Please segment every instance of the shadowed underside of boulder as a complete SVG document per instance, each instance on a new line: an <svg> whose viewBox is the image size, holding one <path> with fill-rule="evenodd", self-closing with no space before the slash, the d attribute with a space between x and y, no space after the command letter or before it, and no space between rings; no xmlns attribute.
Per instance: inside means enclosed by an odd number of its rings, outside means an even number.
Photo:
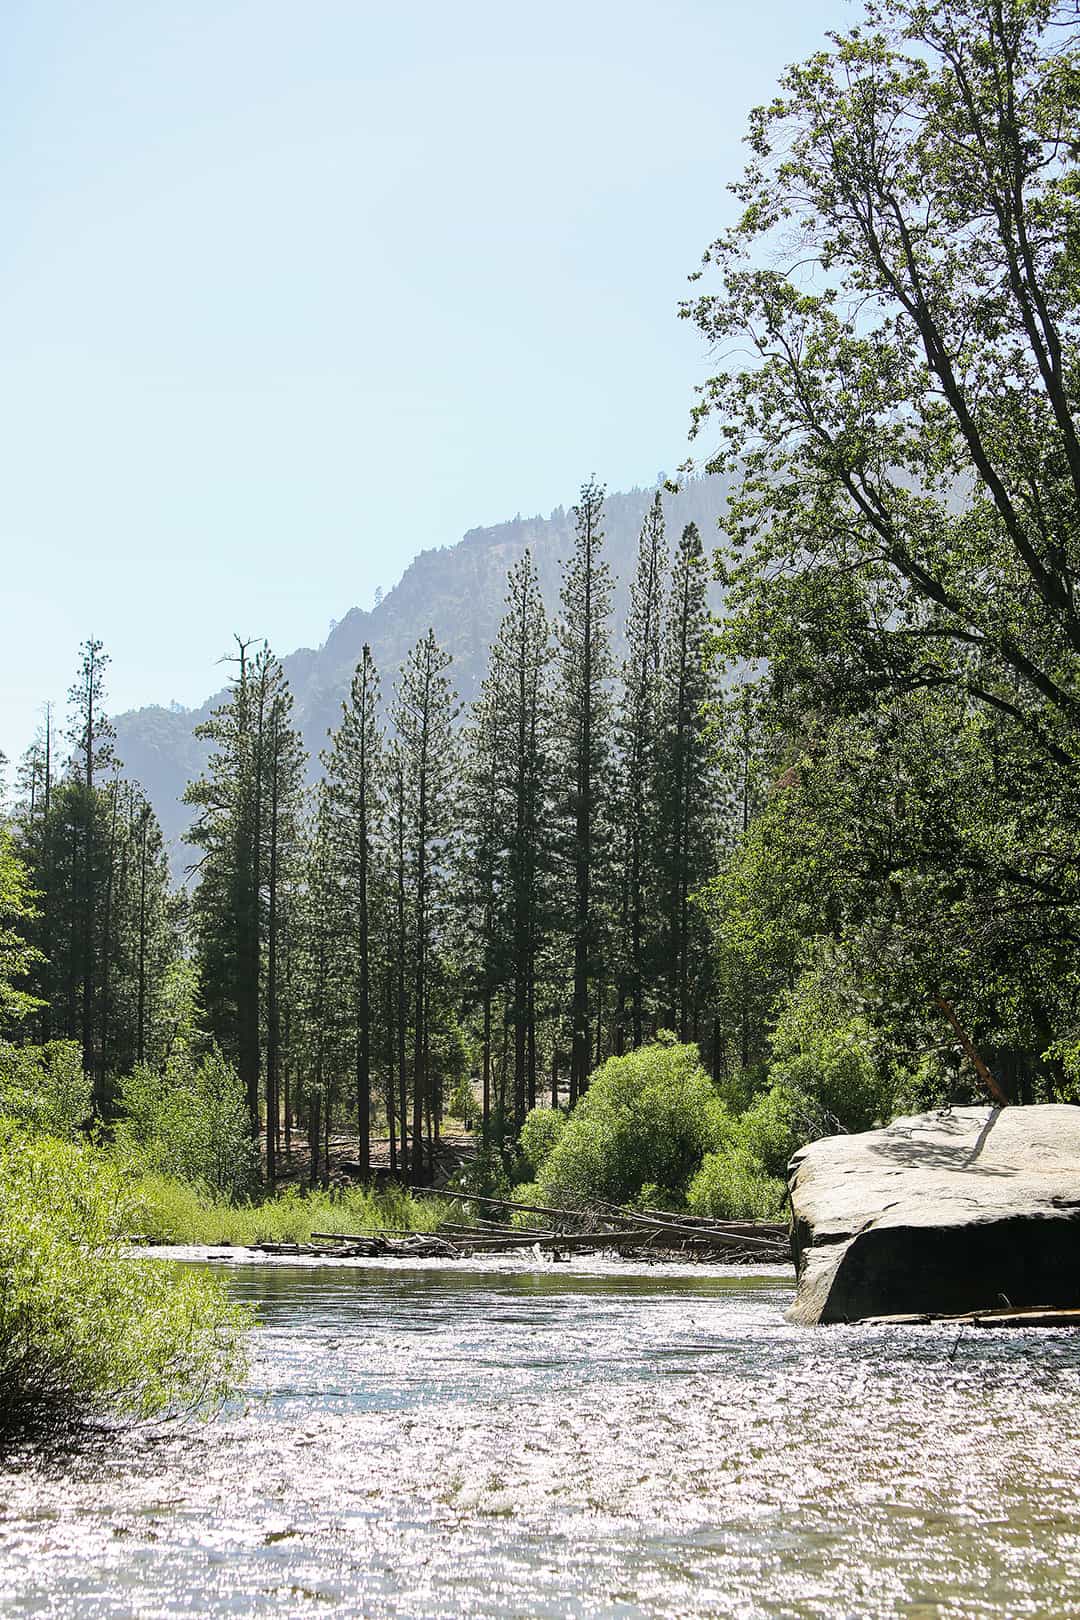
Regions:
<svg viewBox="0 0 1080 1620"><path fill-rule="evenodd" d="M1002 1306L1080 1307L1080 1106L1043 1105L1025 1108L965 1108L898 1119L881 1130L816 1141L794 1157L789 1168L798 1284L790 1319L803 1323L855 1321L870 1316L905 1313L954 1313Z"/></svg>

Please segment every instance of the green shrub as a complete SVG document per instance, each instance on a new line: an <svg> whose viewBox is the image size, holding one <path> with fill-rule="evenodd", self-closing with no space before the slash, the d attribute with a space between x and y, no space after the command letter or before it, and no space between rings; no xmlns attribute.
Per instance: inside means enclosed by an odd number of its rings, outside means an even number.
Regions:
<svg viewBox="0 0 1080 1620"><path fill-rule="evenodd" d="M552 1218L524 1210L513 1210L510 1215L510 1225L525 1232L548 1229ZM542 1190L536 1182L528 1182L515 1186L513 1192L514 1200L522 1203L535 1204L543 1204Z"/></svg>
<svg viewBox="0 0 1080 1620"><path fill-rule="evenodd" d="M449 1185L455 1191L470 1193L486 1198L499 1198L510 1194L510 1180L501 1154L496 1147L484 1146L451 1177Z"/></svg>
<svg viewBox="0 0 1080 1620"><path fill-rule="evenodd" d="M692 1213L719 1219L778 1219L786 1210L786 1169L792 1154L810 1138L821 1134L817 1115L802 1095L779 1084L756 1098L741 1116L727 1118L715 1151L706 1155L687 1192L687 1204Z"/></svg>
<svg viewBox="0 0 1080 1620"><path fill-rule="evenodd" d="M534 1173L540 1171L565 1129L567 1117L561 1110L548 1107L536 1107L527 1114L522 1126L518 1142L519 1150Z"/></svg>
<svg viewBox="0 0 1080 1620"><path fill-rule="evenodd" d="M609 1060L592 1076L587 1092L572 1111L536 1178L542 1203L568 1207L600 1200L621 1204L635 1197L648 1181L675 1191L684 1188L701 1163L702 1157L721 1138L728 1117L702 1064L696 1047L663 1040Z"/></svg>
<svg viewBox="0 0 1080 1620"><path fill-rule="evenodd" d="M743 1146L734 1144L723 1150L707 1154L691 1183L687 1195L687 1204L692 1213L717 1219L779 1219L785 1211L786 1183L778 1177L768 1175L759 1160Z"/></svg>
<svg viewBox="0 0 1080 1620"><path fill-rule="evenodd" d="M30 1134L0 1125L0 1439L106 1412L138 1417L184 1408L212 1409L232 1392L244 1371L243 1332L248 1320L216 1279L184 1273L159 1262L137 1262L124 1256L116 1237L128 1220L125 1194L118 1174L89 1149Z"/></svg>
<svg viewBox="0 0 1080 1620"><path fill-rule="evenodd" d="M18 985L43 958L39 951L27 943L28 924L38 915L29 872L18 855L10 828L0 822L0 1032L6 1032L44 1005L42 1001Z"/></svg>
<svg viewBox="0 0 1080 1620"><path fill-rule="evenodd" d="M447 1101L446 1110L449 1117L460 1120L467 1128L477 1112L472 1080L467 1072L459 1075L454 1082Z"/></svg>
<svg viewBox="0 0 1080 1620"><path fill-rule="evenodd" d="M56 1040L39 1046L17 1046L0 1041L0 1116L18 1122L32 1132L61 1137L73 1137L91 1115L92 1084L83 1067L81 1046L76 1042Z"/></svg>
<svg viewBox="0 0 1080 1620"><path fill-rule="evenodd" d="M673 1213L684 1212L687 1206L685 1190L664 1187L652 1182L646 1182L634 1198L629 1201L630 1207L642 1211L661 1210Z"/></svg>
<svg viewBox="0 0 1080 1620"><path fill-rule="evenodd" d="M772 1036L773 1061L768 1075L772 1086L780 1085L806 1099L808 1114L817 1116L811 1135L835 1131L861 1131L891 1117L897 1078L877 1052L868 1020L855 1010L841 980L825 967L806 971L786 999Z"/></svg>
<svg viewBox="0 0 1080 1620"><path fill-rule="evenodd" d="M163 1072L142 1064L118 1083L118 1115L113 1148L116 1161L127 1173L175 1176L192 1184L202 1184L219 1194L236 1198L250 1187L258 1166L243 1090L236 1072L215 1049L198 1061L183 1046L173 1053Z"/></svg>
<svg viewBox="0 0 1080 1620"><path fill-rule="evenodd" d="M787 1085L779 1084L757 1097L752 1106L732 1124L731 1145L734 1151L743 1151L759 1163L765 1175L786 1181L787 1166L793 1154L808 1141L826 1133L823 1116L811 1099Z"/></svg>

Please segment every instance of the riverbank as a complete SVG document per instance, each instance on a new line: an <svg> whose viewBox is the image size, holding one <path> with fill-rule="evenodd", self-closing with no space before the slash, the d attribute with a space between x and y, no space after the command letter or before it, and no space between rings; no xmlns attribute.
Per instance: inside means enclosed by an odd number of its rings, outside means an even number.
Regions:
<svg viewBox="0 0 1080 1620"><path fill-rule="evenodd" d="M589 1249L674 1252L688 1258L778 1261L788 1258L789 1238L786 1223L718 1220L660 1209L628 1209L604 1202L565 1209L453 1191L412 1191L403 1188L363 1186L302 1194L291 1188L261 1202L229 1203L191 1185L162 1176L142 1176L132 1188L127 1234L128 1242L204 1244L212 1247L236 1244L272 1252L301 1249L347 1256L406 1253L422 1244L428 1253L453 1258L468 1254L531 1247L560 1258Z"/></svg>
<svg viewBox="0 0 1080 1620"><path fill-rule="evenodd" d="M302 1192L294 1186L261 1199L231 1202L178 1179L162 1175L142 1175L131 1185L127 1216L128 1234L161 1242L216 1246L231 1244L249 1246L261 1243L307 1243L320 1229L370 1234L437 1230L444 1222L457 1219L450 1203L433 1194L416 1197L403 1188L355 1186Z"/></svg>

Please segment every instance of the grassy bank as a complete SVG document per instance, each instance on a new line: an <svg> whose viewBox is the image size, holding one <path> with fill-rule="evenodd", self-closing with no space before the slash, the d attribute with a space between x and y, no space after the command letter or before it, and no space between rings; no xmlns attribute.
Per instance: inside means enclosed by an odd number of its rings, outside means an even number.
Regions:
<svg viewBox="0 0 1080 1620"><path fill-rule="evenodd" d="M303 1193L291 1187L277 1196L235 1204L185 1182L158 1173L140 1176L129 1188L129 1231L178 1244L252 1244L262 1241L307 1242L314 1232L360 1233L434 1231L445 1221L466 1218L448 1200L415 1196L403 1190L376 1191L363 1187Z"/></svg>

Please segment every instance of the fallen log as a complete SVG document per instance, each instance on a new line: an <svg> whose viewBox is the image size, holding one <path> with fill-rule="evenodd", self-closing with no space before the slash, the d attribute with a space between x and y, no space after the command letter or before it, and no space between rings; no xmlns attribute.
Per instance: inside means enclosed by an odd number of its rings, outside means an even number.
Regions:
<svg viewBox="0 0 1080 1620"><path fill-rule="evenodd" d="M640 1212L644 1215L660 1219L677 1220L680 1224L699 1227L704 1231L752 1237L773 1237L780 1241L787 1242L789 1231L787 1221L742 1220L721 1220L701 1216L680 1214L676 1216L672 1212L645 1205Z"/></svg>
<svg viewBox="0 0 1080 1620"><path fill-rule="evenodd" d="M586 1208L572 1209L562 1209L519 1202L507 1197L497 1198L445 1189L435 1190L414 1185L410 1190L415 1193L441 1199L447 1198L459 1201L478 1204L486 1207L503 1209L508 1208L527 1213L540 1214L573 1221L580 1221L595 1212Z"/></svg>
<svg viewBox="0 0 1080 1620"><path fill-rule="evenodd" d="M617 1223L620 1227L638 1230L663 1230L690 1237L705 1236L705 1228L695 1222L701 1219L696 1217L684 1222L680 1217L660 1217L637 1212L630 1214L607 1205L593 1206L570 1209L519 1202L507 1197L498 1198L441 1189L436 1196L480 1204L486 1207L509 1208L526 1213L542 1215L579 1224L590 1219ZM749 1246L776 1251L781 1248L778 1239L787 1229L775 1223L775 1235L758 1237L746 1230L746 1223L739 1223L740 1231L728 1234L718 1227L709 1227L707 1235L719 1243L736 1238ZM431 1192L415 1186L412 1191L416 1193ZM783 1247L783 1258L787 1257L786 1241Z"/></svg>
<svg viewBox="0 0 1080 1620"><path fill-rule="evenodd" d="M435 1232L426 1233L410 1231L404 1238L392 1238L383 1233L369 1234L353 1234L313 1232L311 1238L336 1244L339 1257L347 1257L343 1249L358 1250L362 1255L366 1249L373 1255L393 1255L421 1257L456 1257L459 1251L453 1242ZM302 1251L326 1256L326 1249L306 1245ZM259 1244L255 1247L266 1248L271 1246Z"/></svg>
<svg viewBox="0 0 1080 1620"><path fill-rule="evenodd" d="M1023 1307L1013 1308L984 1309L955 1314L919 1313L901 1313L863 1318L859 1325L901 1326L939 1324L985 1328L1020 1327L1063 1327L1080 1328L1080 1308Z"/></svg>
<svg viewBox="0 0 1080 1620"><path fill-rule="evenodd" d="M642 1217L640 1221L635 1219L634 1225L645 1230L659 1231L707 1241L718 1246L734 1244L771 1252L775 1252L781 1247L775 1238L753 1236L742 1233L727 1233L717 1229L709 1229L687 1225L677 1218L665 1220L655 1217ZM785 1244L783 1251L786 1257L788 1251Z"/></svg>

